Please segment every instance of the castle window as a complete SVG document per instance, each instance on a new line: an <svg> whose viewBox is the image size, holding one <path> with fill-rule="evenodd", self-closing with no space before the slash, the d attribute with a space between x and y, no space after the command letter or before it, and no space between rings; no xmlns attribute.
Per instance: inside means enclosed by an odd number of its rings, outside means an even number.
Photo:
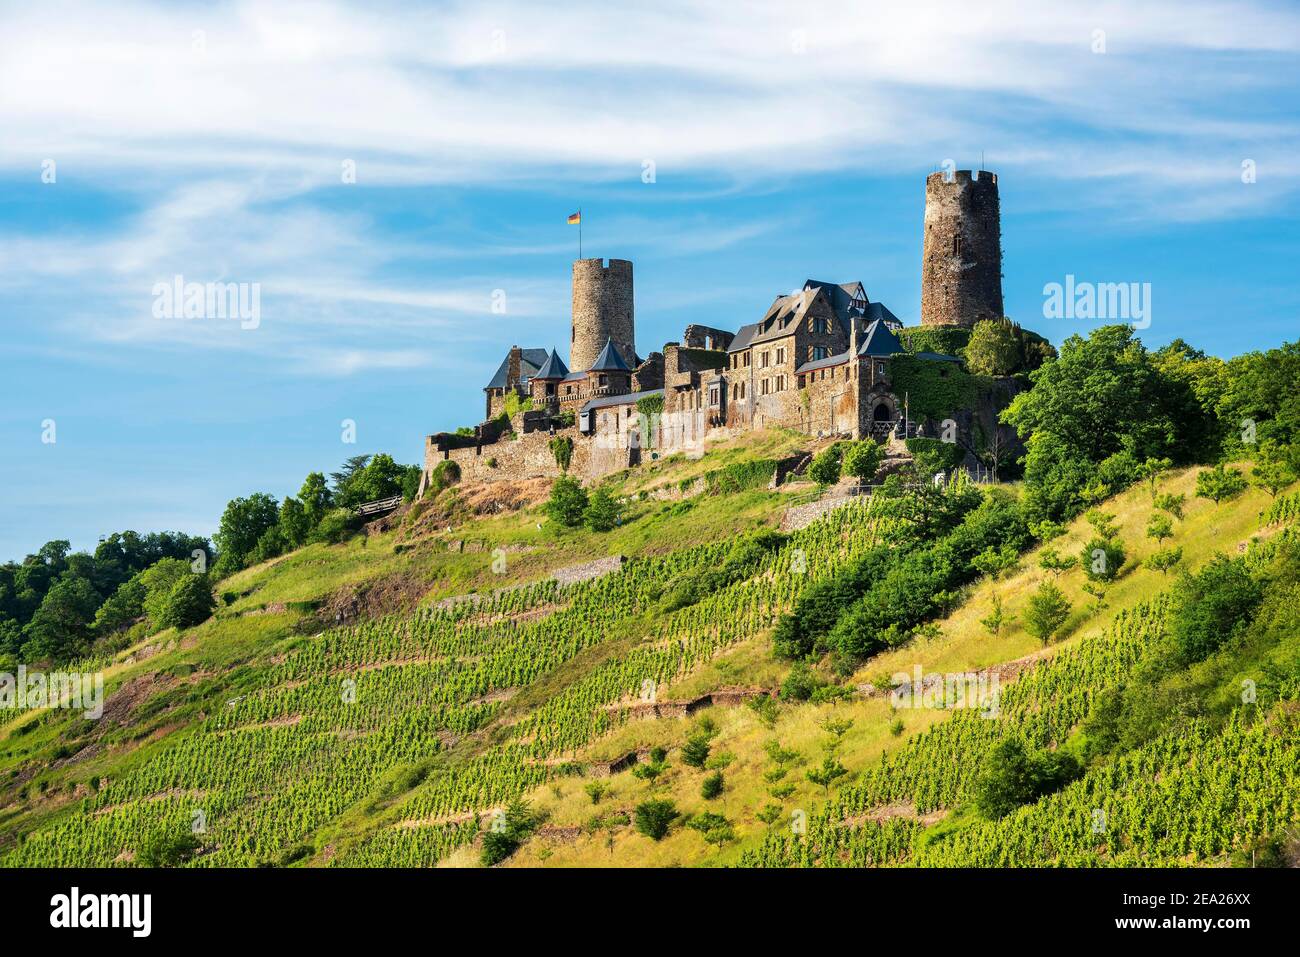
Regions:
<svg viewBox="0 0 1300 957"><path fill-rule="evenodd" d="M776 391L785 391L785 375L778 375L776 379Z"/></svg>
<svg viewBox="0 0 1300 957"><path fill-rule="evenodd" d="M777 364L784 364L786 360L785 353L785 348L777 348L776 356L776 360Z"/></svg>
<svg viewBox="0 0 1300 957"><path fill-rule="evenodd" d="M744 366L748 368L751 364L751 353L747 351L744 354Z"/></svg>
<svg viewBox="0 0 1300 957"><path fill-rule="evenodd" d="M961 236L959 235L954 235L953 240L953 256L960 256L962 251Z"/></svg>
<svg viewBox="0 0 1300 957"><path fill-rule="evenodd" d="M601 387L605 387L607 384L607 376L602 374L598 379L598 385Z"/></svg>
<svg viewBox="0 0 1300 957"><path fill-rule="evenodd" d="M886 366L885 362L881 361L876 361L876 374L884 376L886 371Z"/></svg>

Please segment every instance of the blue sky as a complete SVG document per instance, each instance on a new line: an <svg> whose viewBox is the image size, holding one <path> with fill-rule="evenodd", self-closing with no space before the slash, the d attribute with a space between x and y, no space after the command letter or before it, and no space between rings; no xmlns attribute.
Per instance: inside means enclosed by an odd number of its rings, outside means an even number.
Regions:
<svg viewBox="0 0 1300 957"><path fill-rule="evenodd" d="M909 324L918 317L924 176L946 162L1000 173L1007 314L1056 341L1096 323L1043 319L1043 286L1072 274L1083 281L1152 283L1151 346L1179 336L1223 357L1297 338L1300 11L1290 4L1158 2L1130 4L919 3L871 13L861 4L670 3L621 12L608 3L570 3L557 13L526 4L0 4L0 559L18 559L52 537L90 548L100 535L127 528L211 533L228 498L257 491L291 495L309 470L331 470L352 453L382 451L416 463L425 434L479 421L483 386L510 344L566 348L575 229L564 218L581 205L585 254L634 260L638 343L643 354L677 338L688 322L736 328L806 279L858 280ZM190 280L258 283L261 323L155 318L153 288L179 274ZM342 442L342 420L356 421L356 445ZM494 290L505 292L505 314L492 312Z"/></svg>

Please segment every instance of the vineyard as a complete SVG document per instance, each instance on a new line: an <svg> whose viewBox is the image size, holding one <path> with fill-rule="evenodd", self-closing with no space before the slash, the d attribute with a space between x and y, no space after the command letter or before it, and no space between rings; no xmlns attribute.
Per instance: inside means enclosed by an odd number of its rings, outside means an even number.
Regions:
<svg viewBox="0 0 1300 957"><path fill-rule="evenodd" d="M280 861L388 782L388 776L410 791L393 813L405 825L385 825L331 859L334 864L430 865L477 832L477 817L552 777L573 773L564 760L621 719L604 707L680 676L721 649L768 627L810 577L822 576L881 541L899 538L907 520L896 515L897 503L867 501L839 510L789 538L746 578L668 615L653 615L663 590L691 570L723 563L732 543L724 541L628 562L616 573L565 587L550 580L401 617L392 616L293 640L268 667L249 670L240 692L163 750L78 801L77 806L21 840L0 862L12 866L74 865L107 866L130 860L141 835L202 823L203 842L212 849L195 860L199 866L243 866ZM514 695L616 642L618 649L536 707L512 709Z"/></svg>

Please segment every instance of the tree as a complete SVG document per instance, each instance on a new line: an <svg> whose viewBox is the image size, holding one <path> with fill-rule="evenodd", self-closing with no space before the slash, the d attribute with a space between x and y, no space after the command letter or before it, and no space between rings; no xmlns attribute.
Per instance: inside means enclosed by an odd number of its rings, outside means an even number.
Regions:
<svg viewBox="0 0 1300 957"><path fill-rule="evenodd" d="M1298 476L1293 462L1274 442L1261 443L1260 451L1257 461L1251 471L1251 482L1274 497L1284 488L1296 481Z"/></svg>
<svg viewBox="0 0 1300 957"><path fill-rule="evenodd" d="M581 524L588 502L588 496L578 479L566 475L556 479L552 486L550 497L545 507L546 514L558 524L567 527L575 527Z"/></svg>
<svg viewBox="0 0 1300 957"><path fill-rule="evenodd" d="M1155 496L1153 500L1155 507L1178 519L1182 519L1182 510L1187 497L1183 494L1162 493Z"/></svg>
<svg viewBox="0 0 1300 957"><path fill-rule="evenodd" d="M139 580L145 590L142 606L154 629L160 629L164 627L161 623L165 616L169 597L175 585L185 577L194 575L189 563L179 559L166 558L156 562L139 575Z"/></svg>
<svg viewBox="0 0 1300 957"><path fill-rule="evenodd" d="M826 754L820 767L806 771L806 777L811 783L823 787L828 797L830 788L838 779L846 775L849 771L830 753Z"/></svg>
<svg viewBox="0 0 1300 957"><path fill-rule="evenodd" d="M668 800L651 800L639 804L634 810L634 826L637 831L657 842L666 836L674 820L678 818L679 814L674 803Z"/></svg>
<svg viewBox="0 0 1300 957"><path fill-rule="evenodd" d="M1003 610L1003 604L999 595L995 591L991 597L992 609L989 616L979 620L989 634L995 637L1000 633L1000 629L1007 622Z"/></svg>
<svg viewBox="0 0 1300 957"><path fill-rule="evenodd" d="M1016 335L1016 328L1010 319L1000 318L976 322L964 352L968 370L974 375L1007 376L1022 370L1021 346Z"/></svg>
<svg viewBox="0 0 1300 957"><path fill-rule="evenodd" d="M298 548L306 542L313 526L303 505L297 498L286 497L280 507L278 526L279 535L286 546L291 549Z"/></svg>
<svg viewBox="0 0 1300 957"><path fill-rule="evenodd" d="M842 472L864 481L870 481L875 475L884 457L883 448L872 439L867 439L851 443L842 458Z"/></svg>
<svg viewBox="0 0 1300 957"><path fill-rule="evenodd" d="M134 861L137 866L153 869L178 866L186 862L196 854L200 846L198 839L189 829L158 829L147 837L138 850Z"/></svg>
<svg viewBox="0 0 1300 957"><path fill-rule="evenodd" d="M1075 567L1078 563L1078 558L1074 556L1061 557L1054 547L1047 547L1042 550L1039 559L1039 566L1050 573L1055 577L1059 577L1062 573Z"/></svg>
<svg viewBox="0 0 1300 957"><path fill-rule="evenodd" d="M174 583L165 600L158 623L159 627L187 628L201 623L209 618L215 608L215 602L207 575L189 573L183 576Z"/></svg>
<svg viewBox="0 0 1300 957"><path fill-rule="evenodd" d="M807 471L809 478L821 485L831 485L840 480L844 442L835 442L814 457Z"/></svg>
<svg viewBox="0 0 1300 957"><path fill-rule="evenodd" d="M981 573L996 581L1004 577L1006 573L1016 568L1019 561L1019 554L1014 545L1006 544L999 547L989 546L979 553L971 561L971 566Z"/></svg>
<svg viewBox="0 0 1300 957"><path fill-rule="evenodd" d="M47 659L60 662L70 660L88 651L91 637L91 625L102 599L87 579L76 576L64 576L49 588L25 630L27 640L22 649L22 655L28 661Z"/></svg>
<svg viewBox="0 0 1300 957"><path fill-rule="evenodd" d="M333 497L322 472L310 472L300 488L297 498L301 505L309 529L314 530L333 506Z"/></svg>
<svg viewBox="0 0 1300 957"><path fill-rule="evenodd" d="M999 742L989 754L975 783L975 804L978 811L986 817L995 820L1005 816L1020 806L1058 789L1083 772L1080 763L1070 754L1063 751L1040 750L1031 752L1018 738L1008 738Z"/></svg>
<svg viewBox="0 0 1300 957"><path fill-rule="evenodd" d="M1220 555L1213 558L1195 575L1183 574L1175 586L1174 603L1169 620L1169 634L1177 656L1185 666L1202 661L1248 626L1263 595L1263 587L1251 574L1244 560Z"/></svg>
<svg viewBox="0 0 1300 957"><path fill-rule="evenodd" d="M502 814L494 819L491 827L483 836L481 859L482 866L491 867L506 859L534 832L541 822L541 818L523 798L515 798L504 810Z"/></svg>
<svg viewBox="0 0 1300 957"><path fill-rule="evenodd" d="M711 749L708 738L702 735L693 735L682 748L682 761L689 766L697 768L702 768L707 760Z"/></svg>
<svg viewBox="0 0 1300 957"><path fill-rule="evenodd" d="M254 555L259 541L267 530L277 525L279 520L279 508L277 500L273 496L263 493L255 493L245 498L237 498L230 501L224 511L214 541L220 554L215 569L219 578L246 567Z"/></svg>
<svg viewBox="0 0 1300 957"><path fill-rule="evenodd" d="M587 528L595 532L609 532L621 522L622 507L621 502L604 486L599 486L593 492L583 513L583 521Z"/></svg>
<svg viewBox="0 0 1300 957"><path fill-rule="evenodd" d="M701 787L701 796L707 800L712 800L720 796L724 789L724 778L721 771L716 771L703 779Z"/></svg>
<svg viewBox="0 0 1300 957"><path fill-rule="evenodd" d="M1071 611L1071 606L1059 588L1051 582L1043 582L1029 600L1025 609L1023 618L1026 629L1045 646L1065 623Z"/></svg>
<svg viewBox="0 0 1300 957"><path fill-rule="evenodd" d="M608 786L604 782L597 780L593 780L586 783L584 790L593 805L598 805L609 790Z"/></svg>
<svg viewBox="0 0 1300 957"><path fill-rule="evenodd" d="M1212 500L1216 505L1223 501L1237 496L1247 488L1247 483L1239 470L1227 467L1221 463L1210 469L1204 469L1196 477L1196 496Z"/></svg>
<svg viewBox="0 0 1300 957"><path fill-rule="evenodd" d="M1173 532L1172 520L1168 516L1159 514L1152 514L1146 528L1146 533L1148 537L1156 539L1157 543L1162 543L1165 538L1172 536Z"/></svg>
<svg viewBox="0 0 1300 957"><path fill-rule="evenodd" d="M1144 567L1166 574L1171 569L1181 562L1183 551L1181 547L1160 548L1148 556L1143 562Z"/></svg>
<svg viewBox="0 0 1300 957"><path fill-rule="evenodd" d="M713 812L703 812L692 817L688 822L687 826L701 834L707 843L719 848L724 844L735 839L733 824L724 816Z"/></svg>
<svg viewBox="0 0 1300 957"><path fill-rule="evenodd" d="M1098 537L1094 537L1084 547L1080 556L1080 563L1086 576L1092 581L1110 583L1118 577L1126 556L1123 547L1117 540Z"/></svg>
<svg viewBox="0 0 1300 957"><path fill-rule="evenodd" d="M1138 476L1148 481L1150 493L1153 499L1157 496L1157 482L1160 476L1170 469L1173 465L1172 460L1167 458L1149 458L1138 468Z"/></svg>

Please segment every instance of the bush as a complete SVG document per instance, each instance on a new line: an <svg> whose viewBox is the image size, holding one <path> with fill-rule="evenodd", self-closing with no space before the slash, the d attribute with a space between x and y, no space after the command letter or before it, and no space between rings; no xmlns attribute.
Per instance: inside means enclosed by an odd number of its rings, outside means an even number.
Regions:
<svg viewBox="0 0 1300 957"><path fill-rule="evenodd" d="M833 484L839 481L840 476L844 442L836 442L814 457L808 469L809 478L821 485Z"/></svg>
<svg viewBox="0 0 1300 957"><path fill-rule="evenodd" d="M1080 556L1081 566L1085 574L1091 581L1109 583L1117 578L1127 556L1122 546L1117 540L1095 537L1084 546Z"/></svg>
<svg viewBox="0 0 1300 957"><path fill-rule="evenodd" d="M960 465L965 459L966 452L954 442L946 442L936 439L920 437L906 439L905 445L912 454L919 470L927 477L941 471L948 471Z"/></svg>
<svg viewBox="0 0 1300 957"><path fill-rule="evenodd" d="M672 824L679 816L675 804L668 800L652 800L641 803L635 808L634 817L635 829L640 833L656 841L662 840L667 834Z"/></svg>
<svg viewBox="0 0 1300 957"><path fill-rule="evenodd" d="M187 829L159 830L149 835L138 850L135 859L136 866L153 869L168 867L176 867L192 858L199 848L198 839Z"/></svg>
<svg viewBox="0 0 1300 957"><path fill-rule="evenodd" d="M546 514L558 524L565 527L576 527L581 524L588 504L588 497L579 480L566 475L555 480L552 487L550 497L545 507Z"/></svg>
<svg viewBox="0 0 1300 957"><path fill-rule="evenodd" d="M548 446L559 468L566 473L570 467L574 445L572 437L567 436L556 436L549 441Z"/></svg>
<svg viewBox="0 0 1300 957"><path fill-rule="evenodd" d="M870 481L875 475L884 457L884 452L881 446L871 439L851 443L842 458L842 472L864 481Z"/></svg>
<svg viewBox="0 0 1300 957"><path fill-rule="evenodd" d="M507 858L534 832L541 822L540 816L533 811L528 802L521 798L516 798L505 809L502 818L494 822L492 828L484 834L481 855L481 862L484 866L491 867Z"/></svg>
<svg viewBox="0 0 1300 957"><path fill-rule="evenodd" d="M1029 601L1023 616L1023 620L1027 630L1045 646L1068 619L1071 607L1061 590L1050 582L1043 582Z"/></svg>
<svg viewBox="0 0 1300 957"><path fill-rule="evenodd" d="M806 701L810 699L815 691L824 683L813 673L805 662L796 662L787 676L781 687L781 696L782 700L801 701Z"/></svg>
<svg viewBox="0 0 1300 957"><path fill-rule="evenodd" d="M183 576L175 582L163 603L157 625L162 627L188 628L199 624L211 617L216 606L208 576L190 573Z"/></svg>
<svg viewBox="0 0 1300 957"><path fill-rule="evenodd" d="M591 495L583 514L583 521L587 528L595 532L608 532L621 523L622 503L604 486L600 486Z"/></svg>
<svg viewBox="0 0 1300 957"><path fill-rule="evenodd" d="M1067 752L1045 750L1030 752L1021 741L1010 737L996 745L986 760L975 785L975 806L983 816L995 820L1005 816L1019 807L1056 790L1082 773L1081 764Z"/></svg>
<svg viewBox="0 0 1300 957"><path fill-rule="evenodd" d="M724 789L724 780L723 775L720 771L716 771L703 779L701 787L701 796L708 801L716 798L721 795Z"/></svg>
<svg viewBox="0 0 1300 957"><path fill-rule="evenodd" d="M1247 628L1263 595L1262 586L1251 575L1243 559L1229 559L1221 555L1215 557L1196 575L1182 575L1175 588L1175 603L1170 615L1169 631L1176 653L1184 664L1192 664L1203 660L1224 644Z"/></svg>
<svg viewBox="0 0 1300 957"><path fill-rule="evenodd" d="M456 484L461 480L461 470L459 464L451 459L443 459L431 470L428 484L426 488L426 495L435 496L444 489Z"/></svg>
<svg viewBox="0 0 1300 957"><path fill-rule="evenodd" d="M314 541L332 544L343 542L352 536L360 525L360 518L348 508L338 508L327 512L314 532L312 537Z"/></svg>
<svg viewBox="0 0 1300 957"><path fill-rule="evenodd" d="M692 736L682 748L682 762L692 767L702 768L709 757L711 747L707 737L701 734Z"/></svg>
<svg viewBox="0 0 1300 957"><path fill-rule="evenodd" d="M1245 491L1248 483L1239 470L1227 468L1222 463L1213 468L1202 470L1196 477L1196 496L1212 500L1217 506L1221 501L1233 498Z"/></svg>

